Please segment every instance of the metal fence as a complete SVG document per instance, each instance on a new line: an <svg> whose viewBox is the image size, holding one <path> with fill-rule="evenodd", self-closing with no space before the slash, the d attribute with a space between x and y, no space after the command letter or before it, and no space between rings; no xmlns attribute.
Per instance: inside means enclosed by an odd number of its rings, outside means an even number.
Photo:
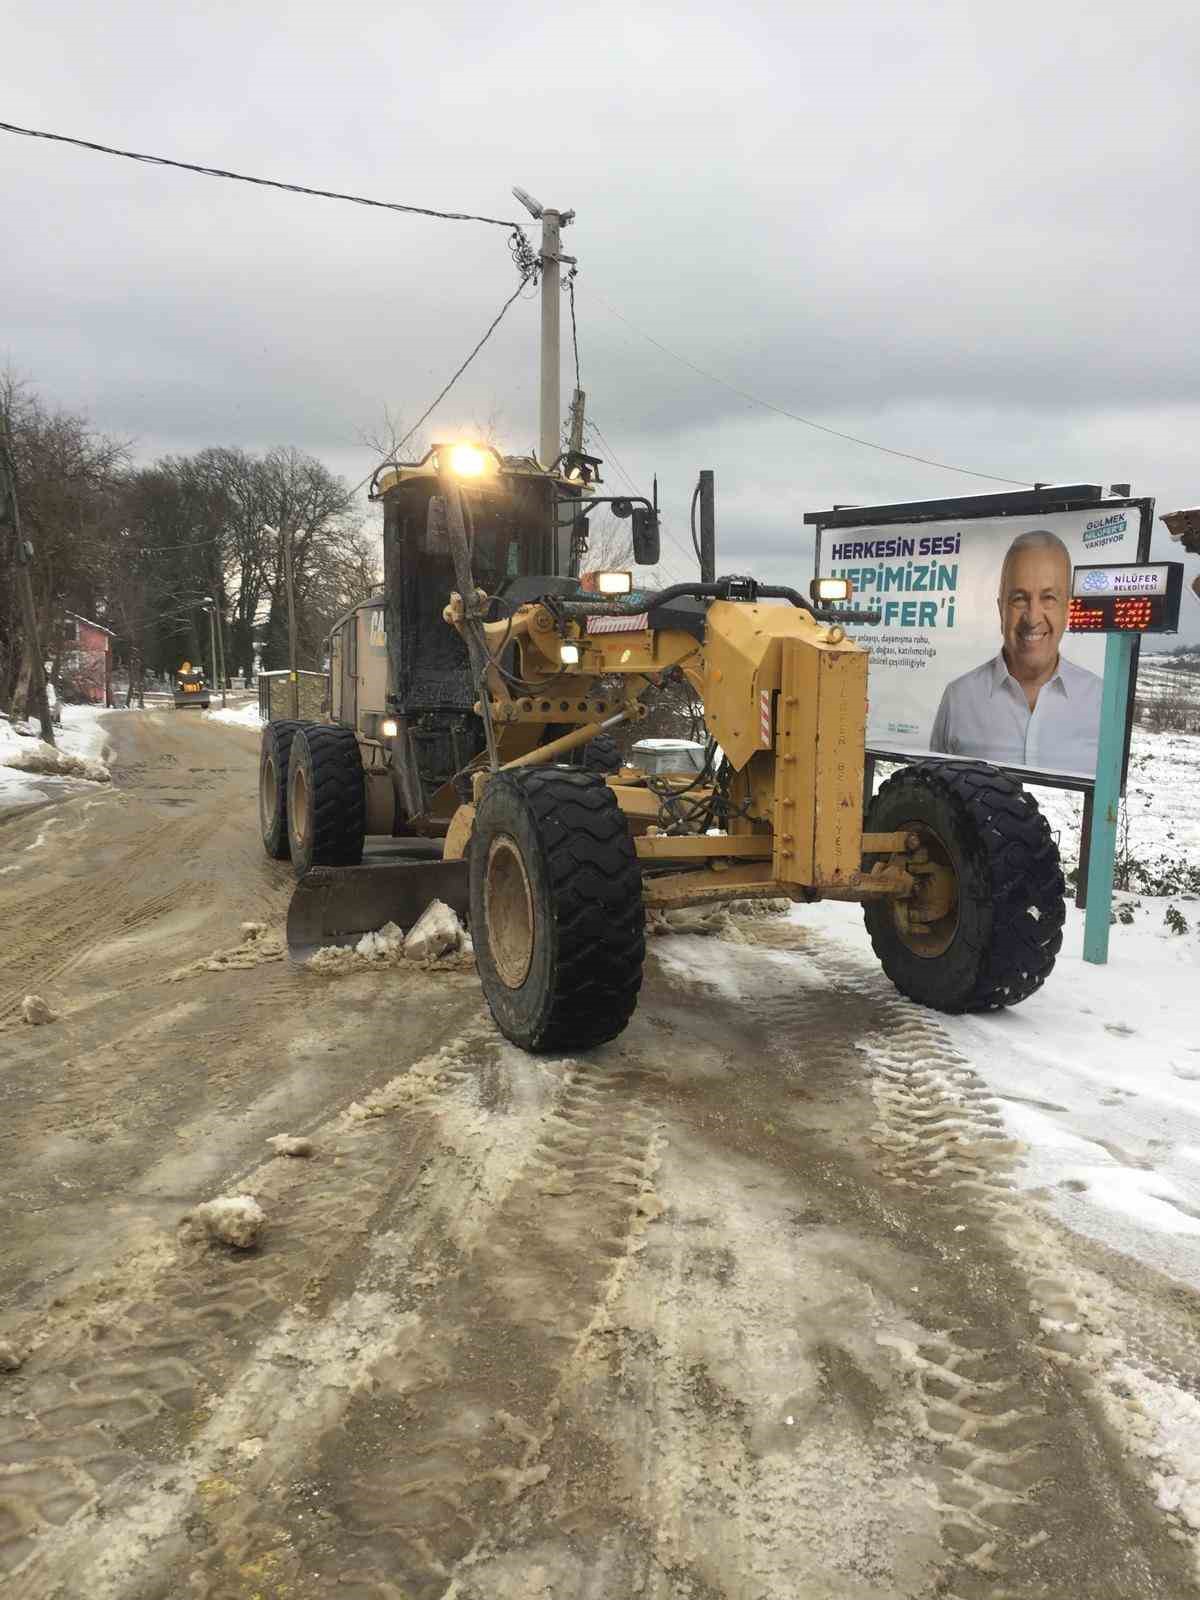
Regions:
<svg viewBox="0 0 1200 1600"><path fill-rule="evenodd" d="M318 721L329 715L329 677L326 673L304 670L296 672L296 686L288 669L259 673L258 680L259 710L264 722L297 717L302 720ZM293 686L297 689L298 710L293 709Z"/></svg>

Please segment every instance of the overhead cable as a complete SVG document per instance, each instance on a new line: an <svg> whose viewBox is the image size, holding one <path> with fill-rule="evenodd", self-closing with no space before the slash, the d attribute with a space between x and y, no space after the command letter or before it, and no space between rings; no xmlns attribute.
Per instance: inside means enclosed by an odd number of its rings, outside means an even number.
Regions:
<svg viewBox="0 0 1200 1600"><path fill-rule="evenodd" d="M508 297L484 334L444 387L413 426L392 448L390 455L380 466L387 464L388 459L394 458L428 418L457 382L489 339L513 303L520 295L528 279L523 277L516 290ZM355 495L367 484L379 469L378 465L350 492Z"/></svg>
<svg viewBox="0 0 1200 1600"><path fill-rule="evenodd" d="M943 470L998 482L1033 488L1033 483L961 467L884 445L831 427L795 413L751 393L694 363L635 325L593 288L596 297L608 311L640 337L677 362L708 381L716 384L751 404L789 419L802 425L864 447Z"/></svg>
<svg viewBox="0 0 1200 1600"><path fill-rule="evenodd" d="M482 215L448 211L315 188L206 166L165 157L129 151L66 135L0 122L0 131L67 144L80 148L153 165L170 167L208 176L273 188L297 194L341 200L366 206L445 220L479 223L520 230L520 224L511 220Z"/></svg>

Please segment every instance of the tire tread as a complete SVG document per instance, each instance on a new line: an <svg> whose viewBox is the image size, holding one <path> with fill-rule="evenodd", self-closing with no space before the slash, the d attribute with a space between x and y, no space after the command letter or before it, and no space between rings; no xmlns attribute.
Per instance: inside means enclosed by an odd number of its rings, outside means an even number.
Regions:
<svg viewBox="0 0 1200 1600"><path fill-rule="evenodd" d="M1032 796L1003 772L986 764L928 760L907 768L887 780L879 790L872 808L913 783L946 795L976 842L967 870L980 898L990 903L988 948L976 947L978 962L974 984L967 993L947 997L944 1005L917 991L890 967L886 938L881 937L883 910L868 905L864 909L873 948L892 981L910 998L955 1014L995 1009L1019 1003L1040 988L1052 971L1062 942L1065 913L1065 886L1058 850L1048 825Z"/></svg>

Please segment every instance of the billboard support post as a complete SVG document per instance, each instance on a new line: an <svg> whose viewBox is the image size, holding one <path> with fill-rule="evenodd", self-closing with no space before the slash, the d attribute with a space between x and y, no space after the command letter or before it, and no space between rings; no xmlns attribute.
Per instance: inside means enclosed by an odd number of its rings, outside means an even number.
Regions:
<svg viewBox="0 0 1200 1600"><path fill-rule="evenodd" d="M1088 856L1083 960L1095 964L1107 964L1116 842L1131 672L1136 634L1107 633L1096 775L1093 799L1090 844Z"/></svg>

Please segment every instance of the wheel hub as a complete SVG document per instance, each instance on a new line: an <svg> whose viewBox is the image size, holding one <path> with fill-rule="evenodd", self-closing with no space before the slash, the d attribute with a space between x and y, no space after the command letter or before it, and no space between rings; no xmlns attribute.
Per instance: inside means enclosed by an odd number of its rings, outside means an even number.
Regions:
<svg viewBox="0 0 1200 1600"><path fill-rule="evenodd" d="M531 967L534 941L533 898L524 862L515 841L509 836L501 834L492 839L487 858L484 881L484 909L489 949L498 975L508 988L517 990L524 982Z"/></svg>
<svg viewBox="0 0 1200 1600"><path fill-rule="evenodd" d="M302 767L298 765L293 768L291 776L289 804L291 829L296 841L304 841L308 838L310 818L310 797L306 775Z"/></svg>
<svg viewBox="0 0 1200 1600"><path fill-rule="evenodd" d="M263 815L267 822L274 818L278 796L278 780L274 761L268 758L263 765L260 791Z"/></svg>
<svg viewBox="0 0 1200 1600"><path fill-rule="evenodd" d="M903 825L915 842L904 863L916 886L911 897L891 902L898 935L912 953L925 959L942 956L953 942L959 924L959 900L958 879L949 850L939 835L924 823L914 821Z"/></svg>

